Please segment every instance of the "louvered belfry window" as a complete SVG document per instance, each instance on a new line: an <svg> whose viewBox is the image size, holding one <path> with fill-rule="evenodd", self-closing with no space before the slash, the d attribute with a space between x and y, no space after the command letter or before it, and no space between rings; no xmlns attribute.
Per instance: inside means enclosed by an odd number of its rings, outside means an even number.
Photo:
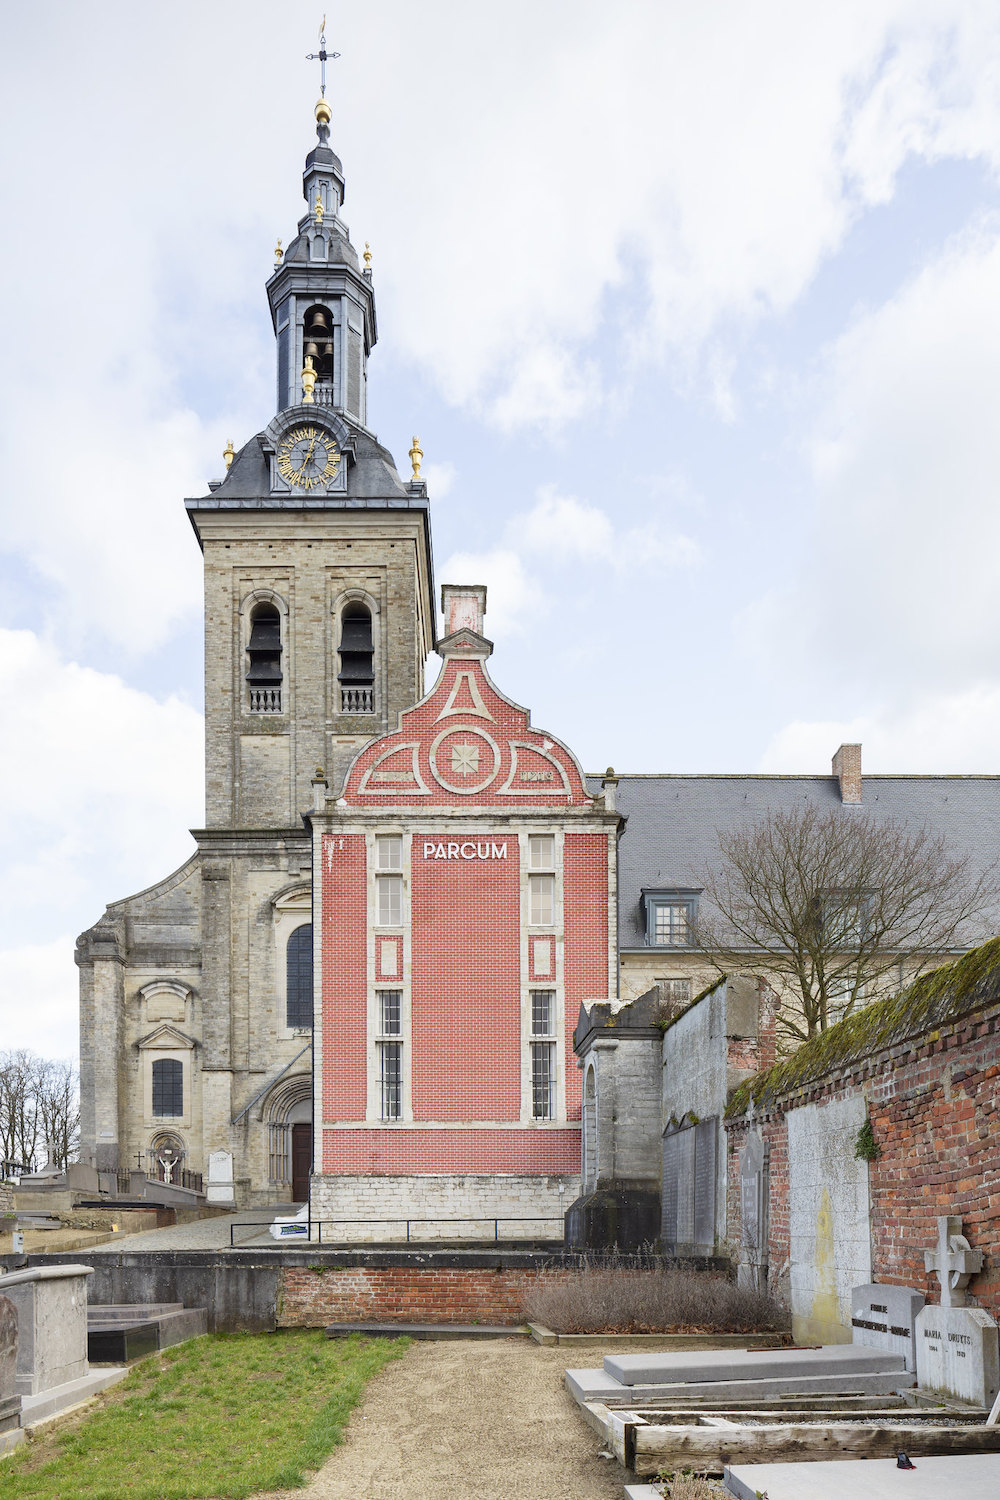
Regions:
<svg viewBox="0 0 1000 1500"><path fill-rule="evenodd" d="M251 630L247 648L249 666L246 676L249 693L249 707L251 712L281 712L282 667L281 662L282 649L280 613L274 605L264 603L255 607L251 619Z"/></svg>
<svg viewBox="0 0 1000 1500"><path fill-rule="evenodd" d="M372 622L371 614L365 604L353 603L344 607L341 622L339 681L341 697L341 711L347 713L374 713L374 656Z"/></svg>

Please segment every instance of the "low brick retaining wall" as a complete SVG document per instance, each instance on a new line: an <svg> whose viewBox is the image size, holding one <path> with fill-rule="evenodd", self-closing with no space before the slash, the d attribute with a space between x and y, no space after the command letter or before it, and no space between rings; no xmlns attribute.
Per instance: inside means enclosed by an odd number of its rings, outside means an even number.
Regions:
<svg viewBox="0 0 1000 1500"><path fill-rule="evenodd" d="M470 1268L436 1264L416 1266L285 1267L281 1273L277 1322L281 1327L317 1327L329 1323L377 1319L390 1322L473 1323L516 1326L527 1320L525 1300L533 1286L563 1284L572 1273L564 1267L524 1268Z"/></svg>

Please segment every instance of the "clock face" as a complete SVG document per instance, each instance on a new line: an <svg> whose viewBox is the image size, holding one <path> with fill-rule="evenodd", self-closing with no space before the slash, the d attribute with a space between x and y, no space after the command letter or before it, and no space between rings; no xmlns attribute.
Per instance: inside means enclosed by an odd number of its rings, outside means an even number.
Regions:
<svg viewBox="0 0 1000 1500"><path fill-rule="evenodd" d="M311 425L302 425L290 430L281 441L277 450L277 469L282 478L293 487L307 491L320 486L326 486L336 476L341 456L335 440L324 429Z"/></svg>

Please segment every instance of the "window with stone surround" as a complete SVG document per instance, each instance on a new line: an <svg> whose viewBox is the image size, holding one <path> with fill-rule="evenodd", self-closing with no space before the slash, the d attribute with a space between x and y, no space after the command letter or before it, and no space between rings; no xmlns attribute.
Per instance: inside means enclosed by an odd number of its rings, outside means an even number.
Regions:
<svg viewBox="0 0 1000 1500"><path fill-rule="evenodd" d="M531 990L531 1028L530 1055L532 1102L532 1115L534 1119L548 1120L555 1118L556 1066L555 1023L556 997L553 990Z"/></svg>
<svg viewBox="0 0 1000 1500"><path fill-rule="evenodd" d="M402 1114L402 1042L398 1041L381 1041L377 1043L381 1105L381 1116L383 1120L391 1120L400 1119Z"/></svg>
<svg viewBox="0 0 1000 1500"><path fill-rule="evenodd" d="M662 1003L671 1013L687 1005L692 997L692 982L690 978L665 977L654 980L659 987Z"/></svg>
<svg viewBox="0 0 1000 1500"><path fill-rule="evenodd" d="M282 662L281 615L275 604L265 601L255 605L250 616L250 632L245 651L249 661L245 677L248 695L247 707L251 713L282 713L282 687L283 679Z"/></svg>
<svg viewBox="0 0 1000 1500"><path fill-rule="evenodd" d="M377 925L381 927L398 927L402 925L402 901L403 883L401 875L385 875L381 874L376 876L377 914Z"/></svg>
<svg viewBox="0 0 1000 1500"><path fill-rule="evenodd" d="M313 1020L313 952L311 924L304 924L293 930L286 947L286 1023L289 1028L298 1029L311 1028Z"/></svg>
<svg viewBox="0 0 1000 1500"><path fill-rule="evenodd" d="M178 1059L168 1058L152 1061L152 1114L157 1117L183 1117L183 1063Z"/></svg>

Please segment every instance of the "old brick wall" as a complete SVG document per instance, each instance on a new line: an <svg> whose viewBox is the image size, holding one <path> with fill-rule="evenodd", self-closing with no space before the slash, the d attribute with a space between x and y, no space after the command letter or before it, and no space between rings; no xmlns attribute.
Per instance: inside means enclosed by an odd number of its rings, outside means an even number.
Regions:
<svg viewBox="0 0 1000 1500"><path fill-rule="evenodd" d="M573 1273L565 1268L476 1268L437 1266L424 1269L410 1266L379 1267L353 1266L314 1270L308 1267L285 1267L281 1274L277 1325L283 1327L320 1327L328 1323L373 1320L388 1322L487 1323L515 1327L526 1320L525 1299L533 1285L562 1283Z"/></svg>
<svg viewBox="0 0 1000 1500"><path fill-rule="evenodd" d="M756 1123L769 1147L769 1282L778 1293L786 1292L789 1261L789 1185L787 1113L804 1104L861 1097L866 1101L879 1157L869 1164L870 1220L873 1275L876 1281L912 1286L937 1300L937 1281L925 1272L923 1254L937 1239L936 1217L945 1214L960 1215L971 1244L986 1251L987 1265L969 1286L975 1300L994 1316L1000 1315L1000 1267L994 1250L1000 1238L1000 1154L996 1145L1000 1124L1000 1006L994 1000L955 1021L851 1063L769 1102ZM739 1241L739 1154L748 1129L745 1118L727 1120L730 1243L735 1251Z"/></svg>

